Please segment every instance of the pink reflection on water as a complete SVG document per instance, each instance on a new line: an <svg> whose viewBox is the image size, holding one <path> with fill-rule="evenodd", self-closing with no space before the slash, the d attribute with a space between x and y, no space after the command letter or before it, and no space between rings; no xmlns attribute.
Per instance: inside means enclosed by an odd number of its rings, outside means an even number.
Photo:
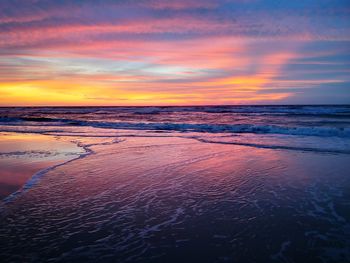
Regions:
<svg viewBox="0 0 350 263"><path fill-rule="evenodd" d="M73 158L82 151L74 144L67 141L58 140L53 137L36 134L6 133L1 133L0 140L0 199L2 199L21 188L33 175L39 171L58 164Z"/></svg>

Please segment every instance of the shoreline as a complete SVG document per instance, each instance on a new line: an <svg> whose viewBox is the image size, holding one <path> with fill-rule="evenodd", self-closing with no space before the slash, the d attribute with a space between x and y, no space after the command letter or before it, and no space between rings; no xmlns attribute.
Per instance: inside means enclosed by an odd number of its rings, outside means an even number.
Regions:
<svg viewBox="0 0 350 263"><path fill-rule="evenodd" d="M4 208L2 206L7 204L13 201L22 194L23 194L29 190L38 183L43 176L47 173L54 170L59 167L63 166L72 162L86 157L95 153L91 148L93 146L103 145L107 145L121 142L124 140L113 140L109 142L96 143L84 144L78 141L74 140L69 140L69 142L75 145L83 150L85 152L80 153L74 158L67 160L62 159L56 164L49 166L38 171L31 175L28 179L19 189L0 200L0 210ZM81 135L71 135L67 136L63 135L56 135L45 133L39 133L41 134L30 132L0 132L0 133L21 134L33 134L41 136L46 136L53 139L57 141L60 140L57 138L72 137L79 138ZM112 136L110 137L104 137L109 139L116 138L116 136ZM89 138L90 136L85 136Z"/></svg>
<svg viewBox="0 0 350 263"><path fill-rule="evenodd" d="M93 152L89 150L85 153L81 154L77 157L56 165L52 166L49 167L39 171L36 173L31 177L29 179L20 189L1 200L2 203L3 201L3 204L6 204L12 201L13 201L19 196L29 190L38 183L41 178L48 172L53 170L59 167L69 163L76 160L81 159L93 153ZM88 148L82 147L85 151Z"/></svg>
<svg viewBox="0 0 350 263"><path fill-rule="evenodd" d="M94 153L90 146L111 144L120 142L124 140L128 137L133 138L155 138L159 137L164 138L173 138L190 139L202 143L211 144L228 145L253 148L258 149L282 150L301 152L305 152L331 154L340 154L348 155L350 151L343 150L321 149L302 147L304 148L298 147L278 145L267 145L252 143L229 141L218 141L202 138L199 136L181 136L182 133L170 136L166 135L163 136L146 134L128 134L97 136L86 134L54 134L50 131L46 132L24 131L1 131L0 133L9 134L18 134L26 136L28 135L45 136L58 142L60 139L69 137L74 138L68 141L84 151L85 152L80 153L75 157L71 159L65 160L65 158L60 159L57 163L48 166L39 170L30 176L19 189L11 193L4 198L0 200L1 204L6 204L12 201L33 187L46 173L59 167L79 159L84 158ZM87 138L91 140L97 139L102 139L113 140L100 143L82 143L77 139Z"/></svg>
<svg viewBox="0 0 350 263"><path fill-rule="evenodd" d="M60 141L59 137L54 135L19 132L0 132L8 136L16 136L20 135L21 139L28 136L35 134L36 138L38 136L49 140L46 141L53 141L57 142L55 146L62 144L62 147L67 145L67 143L75 145L77 149L81 149L85 152L79 153L78 151L69 153L61 152L58 148L58 152L50 153L49 148L38 153L44 153L44 156L35 156L35 150L30 150L21 152L15 151L7 152L0 152L3 159L6 159L15 164L15 165L16 173L24 174L25 167L33 167L34 170L36 166L41 168L34 173L26 177L26 181L18 187L19 188L0 200L1 207L2 206L14 200L19 196L27 191L37 184L41 177L46 174L46 173L70 162L84 157L90 154L90 150L77 142L71 141ZM17 143L12 140L7 141L5 139L0 142L0 144L9 144L20 149L22 145L20 143L16 146ZM71 156L78 155L77 157L69 158L70 154ZM48 166L44 167L47 162ZM17 160L18 166L16 165ZM20 154L18 158L18 153ZM1 187L1 180L0 185Z"/></svg>
<svg viewBox="0 0 350 263"><path fill-rule="evenodd" d="M321 234L327 241L320 246L322 258L327 258L328 248L338 252L342 249L331 245L335 242L344 246L348 244L344 237L347 233L348 211L346 190L349 182L344 165L348 162L348 156L305 152L280 151L235 145L207 144L181 137L164 137L152 138L130 137L125 142L89 139L82 142L89 151L85 156L50 170L33 189L9 204L7 212L1 215L0 232L8 237L8 242L0 250L0 254L17 255L25 247L28 252L20 254L24 262L33 254L45 260L76 261L84 257L80 249L84 247L92 262L105 253L125 262L132 252L136 259L148 259L159 256L163 261L178 262L184 259L181 255L188 251L193 258L200 257L202 262L211 262L230 251L233 257L248 262L254 249L259 251L253 255L263 261L274 261L292 254L294 261L307 257L311 263L319 251L309 246L310 242L318 242ZM155 250L149 249L160 242L166 245ZM247 255L238 252L252 244ZM213 251L213 254L201 254L202 251ZM42 252L35 250L39 246L43 248ZM290 245L284 246L288 240ZM260 235L256 235L258 228Z"/></svg>

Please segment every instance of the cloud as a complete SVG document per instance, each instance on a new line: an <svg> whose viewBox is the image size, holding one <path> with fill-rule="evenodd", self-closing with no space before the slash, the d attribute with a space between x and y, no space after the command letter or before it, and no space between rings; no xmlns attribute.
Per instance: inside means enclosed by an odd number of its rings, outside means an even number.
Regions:
<svg viewBox="0 0 350 263"><path fill-rule="evenodd" d="M316 89L322 85L339 83L349 85L350 8L347 1L297 1L289 2L269 0L265 1L247 0L196 1L192 0L168 1L153 0L129 1L52 1L42 0L14 1L5 0L0 2L0 91L6 91L5 104L34 103L45 103L40 99L50 95L50 104L90 104L108 102L118 104L173 104L205 104L256 103L286 101L294 96L292 90L300 96L303 86L322 93L324 89ZM311 103L313 98L305 93ZM63 90L66 94L60 95Z"/></svg>

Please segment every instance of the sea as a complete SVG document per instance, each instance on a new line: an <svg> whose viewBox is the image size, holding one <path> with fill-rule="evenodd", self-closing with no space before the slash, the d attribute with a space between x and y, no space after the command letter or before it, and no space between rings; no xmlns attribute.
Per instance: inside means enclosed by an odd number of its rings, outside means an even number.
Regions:
<svg viewBox="0 0 350 263"><path fill-rule="evenodd" d="M180 106L141 107L0 107L0 240L0 254L3 262L350 262L350 105L302 105L246 106Z"/></svg>

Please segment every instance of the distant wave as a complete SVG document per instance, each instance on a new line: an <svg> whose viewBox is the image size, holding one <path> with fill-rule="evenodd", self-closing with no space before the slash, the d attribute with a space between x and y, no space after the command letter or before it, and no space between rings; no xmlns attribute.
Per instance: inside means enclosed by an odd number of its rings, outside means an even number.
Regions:
<svg viewBox="0 0 350 263"><path fill-rule="evenodd" d="M81 122L82 125L105 128L127 129L148 130L169 130L187 132L185 131L199 132L220 133L222 132L239 133L273 134L299 135L310 136L322 136L329 137L333 136L340 137L350 137L350 128L322 127L290 127L270 125L237 124L233 125L221 124L201 124L167 123L139 123L121 122L117 123L99 122Z"/></svg>
<svg viewBox="0 0 350 263"><path fill-rule="evenodd" d="M253 114L280 115L309 115L316 116L318 115L323 116L328 115L332 116L337 115L350 117L350 106L219 106L213 107L205 107L193 108L193 110L211 113L244 113Z"/></svg>
<svg viewBox="0 0 350 263"><path fill-rule="evenodd" d="M39 123L48 122L50 126L63 126L67 125L80 126L88 126L98 128L123 129L138 130L162 130L169 131L192 132L223 133L244 133L267 134L277 134L294 135L311 136L334 137L350 137L350 128L336 127L306 127L301 126L291 127L287 126L267 125L243 124L200 124L178 123L154 123L132 122L112 122L90 121L82 121L67 119L56 119L40 118L34 121ZM11 125L21 125L32 126L28 123L17 123L15 122ZM29 119L31 122L35 120L31 118ZM27 121L27 118L20 119Z"/></svg>
<svg viewBox="0 0 350 263"><path fill-rule="evenodd" d="M140 130L155 130L189 132L224 133L280 134L302 136L339 137L345 138L350 137L350 106L345 105L331 106L292 106L212 106L170 107L57 107L35 108L0 108L0 125L31 127L37 126L46 127L85 126L100 128Z"/></svg>
<svg viewBox="0 0 350 263"><path fill-rule="evenodd" d="M214 143L221 144L236 145L252 147L258 148L269 149L291 150L300 151L314 152L327 153L335 153L346 154L350 154L350 149L325 148L307 147L301 147L286 145L279 145L261 144L245 142L231 141L223 141L207 139L203 138L193 137L193 139L206 143Z"/></svg>
<svg viewBox="0 0 350 263"><path fill-rule="evenodd" d="M68 115L77 114L98 114L96 115L107 114L123 113L132 114L151 114L185 112L214 113L237 113L277 115L302 115L323 116L327 115L334 116L338 115L350 117L350 105L320 105L316 106L306 105L302 106L296 105L287 105L273 106L268 106L185 106L139 107L56 107L34 108L0 108L0 115L12 113L19 110L23 113L28 113L31 115L44 115L49 114L53 115L58 114L70 114Z"/></svg>
<svg viewBox="0 0 350 263"><path fill-rule="evenodd" d="M6 124L23 125L21 124L30 126L30 123L27 122L50 123L56 123L54 122L61 124L67 123L70 124L75 124L79 125L80 122L78 120L70 119L55 118L43 117L12 117L2 116L4 117L0 117L0 124ZM25 122L27 123L22 123Z"/></svg>
<svg viewBox="0 0 350 263"><path fill-rule="evenodd" d="M341 117L350 118L350 107L346 106L330 106L326 107L312 106L210 106L206 107L200 106L194 107L148 107L132 108L110 109L103 112L108 114L109 112L117 111L135 114L140 115L144 114L145 115L153 114L185 112L196 113L224 113L256 115L276 115L299 116L328 117Z"/></svg>

